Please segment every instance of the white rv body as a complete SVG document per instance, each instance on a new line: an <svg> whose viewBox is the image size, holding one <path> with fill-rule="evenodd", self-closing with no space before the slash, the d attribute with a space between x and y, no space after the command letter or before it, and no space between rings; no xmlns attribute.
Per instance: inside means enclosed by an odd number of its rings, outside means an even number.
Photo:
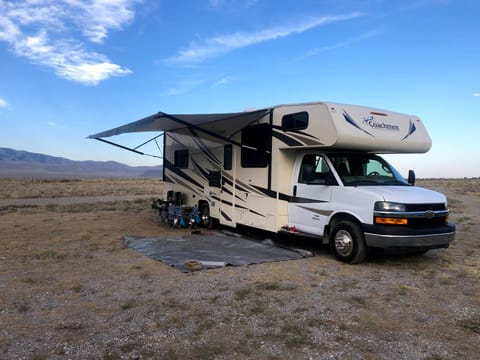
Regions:
<svg viewBox="0 0 480 360"><path fill-rule="evenodd" d="M455 227L447 222L448 209L445 196L436 192L412 186L400 178L396 171L374 153L424 153L431 148L431 140L421 120L417 117L368 107L321 102L284 105L243 113L199 115L171 115L160 113L124 126L91 136L98 139L127 132L164 130L164 199L172 199L174 194L180 194L184 206L198 206L202 211L207 225L211 220L227 226L245 225L273 232L285 231L318 237L331 244L337 258L349 262L363 261L368 247L391 248L411 248L419 252L438 247L447 247L454 238Z"/></svg>

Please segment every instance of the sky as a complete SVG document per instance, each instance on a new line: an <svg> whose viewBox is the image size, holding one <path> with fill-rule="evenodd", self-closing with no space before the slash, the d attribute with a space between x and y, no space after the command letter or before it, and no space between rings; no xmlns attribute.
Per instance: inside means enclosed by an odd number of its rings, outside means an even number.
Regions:
<svg viewBox="0 0 480 360"><path fill-rule="evenodd" d="M159 165L159 158L142 156L87 138L92 134L131 122L160 111L168 113L211 113L234 112L289 103L324 101L370 106L420 116L434 143L427 154L391 155L385 157L406 177L409 169L414 169L418 177L480 177L480 21L480 0L204 0L0 0L0 146L80 160L118 161L131 165ZM144 133L136 136L123 135L108 139L134 147L156 134ZM139 149L151 154L161 155L155 144Z"/></svg>

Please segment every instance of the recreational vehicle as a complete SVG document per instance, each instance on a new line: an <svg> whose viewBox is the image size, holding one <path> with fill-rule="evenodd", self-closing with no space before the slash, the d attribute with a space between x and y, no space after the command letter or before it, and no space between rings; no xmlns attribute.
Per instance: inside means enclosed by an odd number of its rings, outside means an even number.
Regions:
<svg viewBox="0 0 480 360"><path fill-rule="evenodd" d="M237 113L211 114L167 114L161 112L129 124L90 136L115 145L104 138L129 132L152 131L163 137L163 165L164 199L188 207L199 207L203 226L211 227L218 223L226 226L235 227L240 224L273 232L285 232L316 237L325 244L329 244L337 259L351 263L362 262L370 248L405 250L422 253L434 248L447 248L455 235L455 226L447 221L449 212L446 198L443 194L415 186L415 174L410 170L407 181L378 154L397 153L424 153L431 148L431 140L421 120L416 116L360 106L321 102L283 105ZM137 148L130 150L141 153Z"/></svg>

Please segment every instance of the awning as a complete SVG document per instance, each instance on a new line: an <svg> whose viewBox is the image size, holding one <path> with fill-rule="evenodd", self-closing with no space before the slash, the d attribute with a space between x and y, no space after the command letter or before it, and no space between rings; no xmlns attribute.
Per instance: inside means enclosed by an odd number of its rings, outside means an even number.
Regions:
<svg viewBox="0 0 480 360"><path fill-rule="evenodd" d="M210 136L235 145L242 146L240 143L232 140L232 137L247 126L252 124L259 120L269 113L272 109L260 109L260 110L232 113L210 114L168 114L161 112L122 126L88 136L88 138L98 140L138 154L163 158L160 156L153 155L137 150L146 144L154 141L159 149L161 149L156 140L166 132L178 130L187 128L208 134ZM118 144L104 139L104 138L127 133L137 133L140 132L161 132L161 133L133 148Z"/></svg>
<svg viewBox="0 0 480 360"><path fill-rule="evenodd" d="M218 134L220 128L224 134L223 137L228 138L250 124L260 119L270 111L269 109L263 109L259 110L234 113L212 114L168 114L161 112L128 124L95 134L88 136L88 138L95 139L104 138L127 133L161 131L169 131L178 130L184 128L191 128L205 132Z"/></svg>

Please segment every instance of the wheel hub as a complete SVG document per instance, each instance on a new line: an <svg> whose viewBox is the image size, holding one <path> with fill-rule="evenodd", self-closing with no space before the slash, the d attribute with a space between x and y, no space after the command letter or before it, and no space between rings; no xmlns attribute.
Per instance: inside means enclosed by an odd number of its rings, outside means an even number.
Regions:
<svg viewBox="0 0 480 360"><path fill-rule="evenodd" d="M344 230L341 230L336 233L335 240L335 249L343 256L348 256L351 252L353 249L353 240L351 236L348 232Z"/></svg>

